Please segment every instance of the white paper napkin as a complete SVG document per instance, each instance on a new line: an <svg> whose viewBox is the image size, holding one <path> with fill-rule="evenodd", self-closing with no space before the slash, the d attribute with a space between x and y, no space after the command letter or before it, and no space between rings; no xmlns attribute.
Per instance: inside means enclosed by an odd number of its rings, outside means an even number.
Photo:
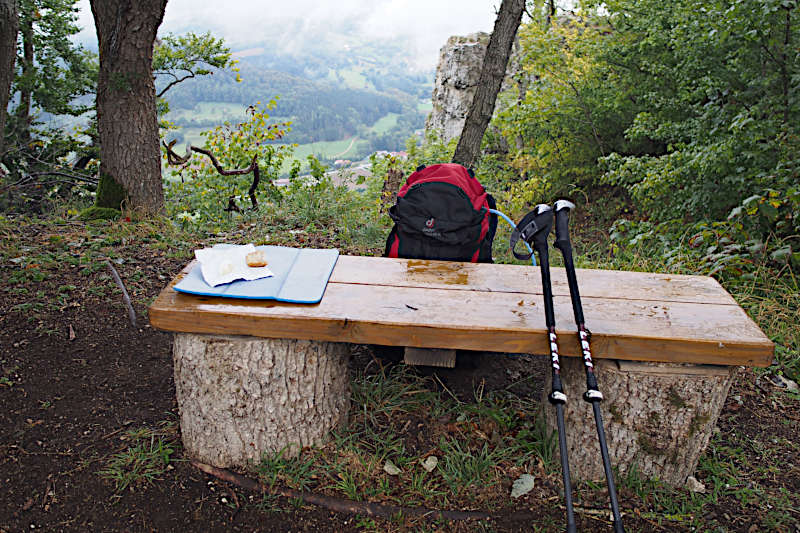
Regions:
<svg viewBox="0 0 800 533"><path fill-rule="evenodd" d="M247 267L246 258L247 254L256 251L254 244L240 245L218 244L210 248L195 250L195 257L200 262L202 275L206 283L212 287L241 279L246 280L252 280L274 276L273 272L267 267Z"/></svg>

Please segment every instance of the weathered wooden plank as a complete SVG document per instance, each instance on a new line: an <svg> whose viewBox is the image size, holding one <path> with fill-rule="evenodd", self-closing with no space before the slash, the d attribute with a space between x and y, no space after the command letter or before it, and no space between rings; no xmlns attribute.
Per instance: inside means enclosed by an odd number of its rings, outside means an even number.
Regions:
<svg viewBox="0 0 800 533"><path fill-rule="evenodd" d="M529 294L356 284L336 282L329 284L321 303L313 305L203 297L179 294L167 286L150 309L151 323L158 328L173 331L246 335L435 348L449 348L521 353L548 353L541 295ZM761 366L769 366L773 357L773 345L739 306L704 303L629 300L588 296L583 298L584 313L593 336L594 357L652 361ZM573 317L569 297L558 295L554 301L562 354L579 357L580 352L573 328Z"/></svg>
<svg viewBox="0 0 800 533"><path fill-rule="evenodd" d="M330 283L344 283L497 292L510 292L542 294L541 277L538 267L527 265L485 264L423 260L394 259L354 256L340 256L330 279ZM715 279L705 276L678 275L591 269L576 269L581 296L594 297L652 300L667 302L688 302L736 305L735 301ZM551 281L554 295L570 295L564 268L551 267Z"/></svg>

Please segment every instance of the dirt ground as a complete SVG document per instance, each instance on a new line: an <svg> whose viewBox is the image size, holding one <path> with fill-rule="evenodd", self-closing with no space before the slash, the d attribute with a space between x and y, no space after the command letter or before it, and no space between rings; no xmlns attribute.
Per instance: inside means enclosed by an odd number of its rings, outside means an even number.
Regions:
<svg viewBox="0 0 800 533"><path fill-rule="evenodd" d="M81 250L93 240L72 227L48 228L31 226L5 238L26 238L35 245L16 251L29 259L14 262L15 252L0 258L0 515L0 532L37 531L364 531L354 516L280 500L276 506L265 508L258 495L236 488L196 470L182 457L172 371L171 335L151 329L146 318L147 305L186 262L186 256L171 257L163 250L126 242L103 243L95 247L96 257ZM785 400L772 383L749 370L742 370L729 396L719 426L721 439L736 448L744 437L766 442L800 441L796 400ZM128 430L142 427L159 428L177 447L166 473L149 483L138 483L117 494L113 481L99 475L111 456L128 448ZM800 483L800 461L793 446L778 446L760 453L745 448L740 462L743 481L787 491L795 513L786 530L796 530L800 514L796 509ZM498 387L526 372L543 373L542 361L478 357L454 370L442 372L442 378L452 390L469 390L476 375L495 376ZM762 509L759 503L725 496L717 505L705 506L709 519L726 525L723 530L752 532ZM628 531L685 530L681 525L657 526L632 490L620 487L622 507L631 513ZM112 255L137 311L137 327L133 327L102 254ZM526 509L528 516L561 516L555 491L551 498ZM499 516L489 530L502 531L530 530L535 521L513 522ZM763 474L752 466L762 459L780 467ZM32 263L30 257L55 257L56 263ZM77 265L58 262L71 254L80 258ZM449 525L455 530L470 531L470 525ZM26 275L40 270L45 276ZM385 528L403 528L387 522Z"/></svg>

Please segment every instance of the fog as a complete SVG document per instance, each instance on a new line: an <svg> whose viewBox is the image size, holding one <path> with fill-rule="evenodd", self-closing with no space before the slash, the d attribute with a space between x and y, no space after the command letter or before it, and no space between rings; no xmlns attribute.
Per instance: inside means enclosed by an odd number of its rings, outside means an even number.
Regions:
<svg viewBox="0 0 800 533"><path fill-rule="evenodd" d="M500 2L487 0L461 0L457 1L427 0L338 0L334 2L322 2L318 0L294 0L282 3L276 8L274 2L245 0L222 2L199 2L195 0L170 0L167 4L165 17L158 34L212 31L215 36L223 38L234 52L265 44L284 52L303 51L313 44L324 43L330 46L343 46L354 39L401 41L408 54L408 61L419 68L429 69L435 67L438 51L450 35L463 35L477 31L491 32ZM77 40L96 49L96 35L88 0L81 0L79 23L83 28Z"/></svg>

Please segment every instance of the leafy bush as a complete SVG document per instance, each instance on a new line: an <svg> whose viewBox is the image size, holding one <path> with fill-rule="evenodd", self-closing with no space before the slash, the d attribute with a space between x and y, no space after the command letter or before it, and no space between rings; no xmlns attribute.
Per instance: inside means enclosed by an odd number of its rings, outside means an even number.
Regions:
<svg viewBox="0 0 800 533"><path fill-rule="evenodd" d="M202 134L207 138L204 147L214 155L224 170L248 168L255 156L260 172L260 183L254 193L258 203L278 199L280 194L273 184L278 177L285 159L292 157L293 145L277 145L269 142L282 138L290 128L290 123L268 124L269 115L267 111L275 107L274 99L261 109L254 105L247 109L247 121L235 125L228 122ZM223 176L219 174L210 160L204 155L193 153L189 160L171 173L172 177L165 181L165 194L168 200L167 209L169 214L185 222L207 222L220 224L229 220L234 216L228 209L231 201L237 206L250 205L248 192L253 182L253 173L231 176ZM299 167L299 163L294 166L290 178L296 177Z"/></svg>
<svg viewBox="0 0 800 533"><path fill-rule="evenodd" d="M605 3L609 14L601 19L613 28L612 36L603 43L597 58L617 74L616 90L637 102L635 118L624 133L631 142L650 141L664 147L664 151L641 154L612 153L603 158L605 173L602 181L627 188L639 206L657 220L684 217L695 220L723 220L733 208L754 195L772 198L770 191L778 191L783 198L797 179L798 164L795 155L800 147L800 107L794 95L800 82L800 59L789 37L798 32L797 2L749 0L712 3L688 0L666 4L657 0L637 1L622 0ZM772 199L761 205L771 206Z"/></svg>

